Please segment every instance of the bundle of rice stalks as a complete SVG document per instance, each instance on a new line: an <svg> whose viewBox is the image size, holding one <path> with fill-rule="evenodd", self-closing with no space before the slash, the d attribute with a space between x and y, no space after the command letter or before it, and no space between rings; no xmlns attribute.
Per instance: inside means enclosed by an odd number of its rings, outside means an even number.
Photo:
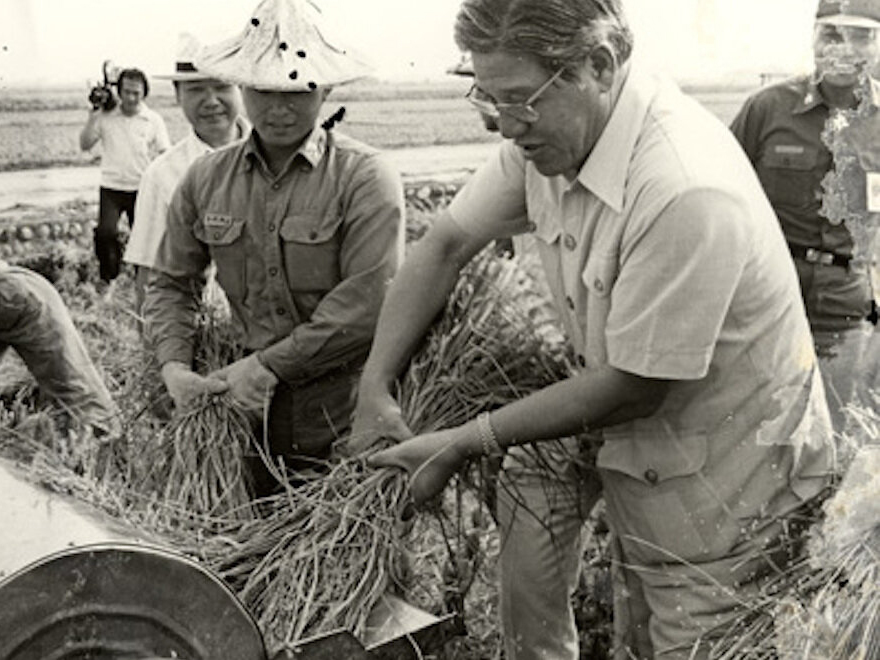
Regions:
<svg viewBox="0 0 880 660"><path fill-rule="evenodd" d="M137 488L141 492L156 492L167 509L184 511L196 517L202 517L206 526L228 523L228 519L249 521L255 517L245 456L253 453L256 442L250 420L227 396L209 395L175 416L161 432L158 445L154 449L155 468Z"/></svg>
<svg viewBox="0 0 880 660"><path fill-rule="evenodd" d="M772 582L760 598L747 604L750 610L742 625L720 643L712 657L721 660L748 658L758 660L867 660L880 657L880 433L880 417L875 410L850 410L855 423L845 440L857 448L836 494L824 504L824 519L812 529L806 556Z"/></svg>
<svg viewBox="0 0 880 660"><path fill-rule="evenodd" d="M407 582L400 562L404 541L401 520L407 503L405 474L393 469L370 470L364 466L371 451L330 462L325 473L288 488L284 494L259 502L262 518L242 524L236 531L201 540L197 552L205 563L233 586L259 621L270 648L291 645L309 636L343 627L360 637L365 631L367 617L389 586ZM486 250L462 273L445 309L398 385L404 418L416 434L464 422L483 410L490 410L528 394L567 374L567 363L558 360L559 348L550 346L529 320L528 310L520 307L523 277L516 265ZM468 543L473 554L473 540L465 541L461 523L446 531L443 544L430 549L435 564L444 553L462 551Z"/></svg>
<svg viewBox="0 0 880 660"><path fill-rule="evenodd" d="M422 433L461 424L483 411L495 409L567 377L571 372L566 346L560 334L552 335L534 322L532 318L546 318L534 310L547 304L534 282L515 262L495 255L489 248L474 258L459 278L442 315L432 328L398 385L398 397L404 417L414 431Z"/></svg>
<svg viewBox="0 0 880 660"><path fill-rule="evenodd" d="M388 470L375 471L366 469L363 456L338 462L322 477L309 480L277 497L272 504L271 513L260 521L242 527L238 538L247 539L247 550L254 563L238 593L257 619L269 647L280 648L312 635L342 627L361 637L366 629L367 617L390 583L400 554L399 531L405 485L400 475ZM218 564L214 569L229 579L230 569ZM228 555L222 562L229 565Z"/></svg>

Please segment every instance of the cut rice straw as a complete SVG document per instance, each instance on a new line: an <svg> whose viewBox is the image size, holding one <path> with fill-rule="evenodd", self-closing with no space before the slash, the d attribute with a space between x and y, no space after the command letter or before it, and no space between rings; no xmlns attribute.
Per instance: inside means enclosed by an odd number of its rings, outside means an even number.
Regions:
<svg viewBox="0 0 880 660"><path fill-rule="evenodd" d="M870 660L880 657L880 433L880 417L874 409L853 408L849 411L854 421L843 441L853 448L849 467L837 491L824 505L824 519L813 527L804 558L775 578L758 598L748 604L749 613L734 630L716 645L711 660Z"/></svg>

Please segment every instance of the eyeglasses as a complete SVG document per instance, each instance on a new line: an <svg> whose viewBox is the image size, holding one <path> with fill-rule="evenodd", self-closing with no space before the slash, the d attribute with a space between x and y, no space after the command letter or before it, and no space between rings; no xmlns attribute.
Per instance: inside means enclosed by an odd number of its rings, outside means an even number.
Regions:
<svg viewBox="0 0 880 660"><path fill-rule="evenodd" d="M520 103L500 103L495 101L475 84L471 88L465 97L479 112L497 120L503 114L520 122L529 124L537 122L540 117L539 113L533 106L540 97L565 71L565 66L558 70L527 99Z"/></svg>

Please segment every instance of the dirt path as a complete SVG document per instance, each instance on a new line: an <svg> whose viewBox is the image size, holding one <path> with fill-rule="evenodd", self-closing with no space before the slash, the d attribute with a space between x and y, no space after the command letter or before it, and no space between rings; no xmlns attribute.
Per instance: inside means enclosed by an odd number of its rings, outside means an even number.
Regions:
<svg viewBox="0 0 880 660"><path fill-rule="evenodd" d="M14 216L20 212L33 212L35 207L53 207L72 200L80 199L96 203L100 170L96 167L76 167L5 172L0 172L0 213L5 217ZM385 151L406 179L460 177L484 160L497 143L473 144L425 147Z"/></svg>

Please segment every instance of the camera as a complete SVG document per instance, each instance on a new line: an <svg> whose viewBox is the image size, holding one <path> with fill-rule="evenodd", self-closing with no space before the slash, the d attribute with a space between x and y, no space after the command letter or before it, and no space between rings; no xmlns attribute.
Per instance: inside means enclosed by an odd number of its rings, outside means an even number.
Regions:
<svg viewBox="0 0 880 660"><path fill-rule="evenodd" d="M117 101L111 87L103 85L96 85L90 90L88 99L94 109L100 108L105 111L110 111L117 105Z"/></svg>
<svg viewBox="0 0 880 660"><path fill-rule="evenodd" d="M117 84L118 70L110 60L105 60L102 66L103 78L103 82L92 87L89 93L88 100L94 109L101 109L104 111L109 111L116 107L117 103L116 95L114 93L112 87Z"/></svg>

